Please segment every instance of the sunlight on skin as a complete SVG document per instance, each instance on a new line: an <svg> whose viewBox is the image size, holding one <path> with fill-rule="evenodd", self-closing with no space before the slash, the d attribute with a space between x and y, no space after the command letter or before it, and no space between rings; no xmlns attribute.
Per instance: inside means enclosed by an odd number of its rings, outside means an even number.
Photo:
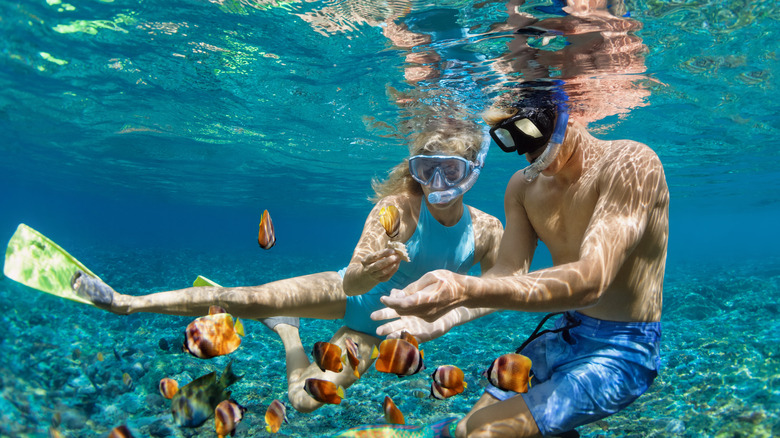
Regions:
<svg viewBox="0 0 780 438"><path fill-rule="evenodd" d="M660 162L650 149L633 141L602 141L590 136L577 122L571 122L559 158L535 181L529 184L518 180L523 175L514 175L513 180L519 190L507 192L507 228L504 239L535 233L549 248L556 266L523 275L523 266L501 267L519 273L510 277L480 279L455 275L446 271L434 271L402 291L396 291L382 300L401 314L419 316L430 322L457 306L484 307L500 302L507 309L529 311L561 311L575 308L594 318L617 321L656 321L660 320L662 286L668 234L668 191ZM530 229L516 230L510 218L520 207L526 213ZM502 245L498 261L502 264L504 252L518 252L519 245ZM390 312L378 311L374 317L388 316Z"/></svg>
<svg viewBox="0 0 780 438"><path fill-rule="evenodd" d="M295 316L325 319L335 319L343 317L346 301L346 296L343 291L341 278L335 270L281 280L258 286L222 287L195 287L140 296L115 294L113 304L109 310L119 314L146 312L188 316L202 316L208 314L209 305L219 305L236 317L251 319L264 318L272 316Z"/></svg>
<svg viewBox="0 0 780 438"><path fill-rule="evenodd" d="M516 397L501 401L486 393L477 402L467 416L460 421L456 430L456 437L482 438L499 438L503 437L512 438L519 436L528 437L540 437L538 428L527 406L521 397Z"/></svg>
<svg viewBox="0 0 780 438"><path fill-rule="evenodd" d="M398 269L402 261L400 256L386 246L391 241L407 242L416 229L420 208L420 197L409 195L395 195L384 198L376 204L366 219L360 241L354 252L344 280L344 290L347 295L358 295L366 292L381 282L389 280ZM401 218L399 232L395 238L391 239L387 236L386 232L379 219L379 213L381 209L394 204L398 210ZM366 275L357 275L360 271ZM376 254L383 254L380 259ZM366 263L369 259L373 263Z"/></svg>
<svg viewBox="0 0 780 438"><path fill-rule="evenodd" d="M446 271L433 271L403 290L395 290L381 301L392 308L374 312L373 319L379 319L399 314L416 315L430 322L459 306L475 307L500 304L502 308L523 311L561 311L575 309L588 316L610 321L660 321L663 280L667 247L669 195L662 166L656 155L644 145L629 140L603 141L590 136L580 124L571 121L559 156L535 181L527 182L519 171L508 184L505 201L507 223L496 267L481 278L462 276ZM521 397L514 397L500 403L487 393L458 426L457 437L494 437L539 436L539 431ZM537 238L545 243L552 255L554 267L526 273L536 245L521 245Z"/></svg>

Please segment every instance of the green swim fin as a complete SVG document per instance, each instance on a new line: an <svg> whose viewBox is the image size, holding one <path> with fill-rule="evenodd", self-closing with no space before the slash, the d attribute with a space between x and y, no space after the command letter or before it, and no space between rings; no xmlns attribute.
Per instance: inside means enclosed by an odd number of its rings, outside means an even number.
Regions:
<svg viewBox="0 0 780 438"><path fill-rule="evenodd" d="M32 288L63 298L87 304L94 305L91 301L77 295L71 286L71 278L78 269L89 275L100 278L91 271L61 247L39 232L24 224L20 224L9 242L5 255L4 274L9 278Z"/></svg>
<svg viewBox="0 0 780 438"><path fill-rule="evenodd" d="M206 286L221 287L220 285L209 279L205 277L199 275L193 283L193 287L201 287Z"/></svg>

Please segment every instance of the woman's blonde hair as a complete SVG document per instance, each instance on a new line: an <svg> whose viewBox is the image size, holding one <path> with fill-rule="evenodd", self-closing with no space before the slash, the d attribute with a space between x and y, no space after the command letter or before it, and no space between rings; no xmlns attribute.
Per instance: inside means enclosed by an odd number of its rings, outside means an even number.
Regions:
<svg viewBox="0 0 780 438"><path fill-rule="evenodd" d="M428 123L425 129L413 136L409 148L409 156L439 154L460 156L470 161L475 161L482 142L482 134L478 125L472 121L448 117L434 119ZM422 189L419 183L412 178L409 169L408 157L401 163L392 168L385 180L372 179L372 187L375 193L371 200L377 202L386 196L403 193L416 194L422 194Z"/></svg>

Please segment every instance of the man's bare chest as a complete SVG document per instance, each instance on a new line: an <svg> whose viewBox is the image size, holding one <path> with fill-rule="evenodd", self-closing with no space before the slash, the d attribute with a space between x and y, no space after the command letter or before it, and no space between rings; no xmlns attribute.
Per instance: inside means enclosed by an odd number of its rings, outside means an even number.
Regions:
<svg viewBox="0 0 780 438"><path fill-rule="evenodd" d="M548 187L528 193L525 202L526 211L532 226L538 237L548 248L552 252L553 257L562 261L577 258L584 236L595 210L598 197L596 191L579 185L575 185L563 190Z"/></svg>

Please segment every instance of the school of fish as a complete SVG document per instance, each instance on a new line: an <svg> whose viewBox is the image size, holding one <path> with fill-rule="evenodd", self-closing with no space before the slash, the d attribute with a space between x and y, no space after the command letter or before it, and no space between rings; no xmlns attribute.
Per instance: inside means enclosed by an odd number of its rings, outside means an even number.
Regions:
<svg viewBox="0 0 780 438"><path fill-rule="evenodd" d="M227 365L218 380L216 371L203 375L181 388L176 380L167 377L160 380L158 386L160 394L171 401L171 410L174 423L182 427L198 427L213 415L215 430L219 438L235 435L237 425L244 419L247 409L231 398L231 392L226 389L242 378L232 372L232 360ZM207 359L232 353L240 346L244 330L242 321L235 319L221 306L210 306L208 315L195 319L186 328L183 350L198 358ZM413 375L425 368L424 355L416 338L408 332L403 332L399 338L386 339L373 348L371 358L379 372L396 374L400 377ZM372 437L381 436L390 437L432 432L434 436L452 429L455 419L451 418L429 426L405 426L405 416L391 398L386 395L381 407L387 425L368 425L347 430L336 436ZM531 360L521 354L505 354L494 360L484 374L490 383L501 389L527 393L530 383ZM358 344L347 336L343 347L327 342L316 342L311 350L314 361L323 372L341 373L348 365L355 377L360 378L359 366L362 360ZM443 399L463 393L467 387L463 371L455 365L440 365L431 374L430 398ZM327 404L340 404L345 396L344 388L328 380L309 378L304 383L304 390L317 401ZM284 404L278 400L272 400L264 414L267 433L278 433L283 425L289 422ZM400 213L393 204L379 210L379 219L388 236L392 239L398 236L400 228ZM269 249L275 245L274 226L266 209L261 218L258 244L264 249ZM115 438L132 438L132 432L124 425L113 429L109 436ZM408 260L403 242L390 241L388 246L394 248ZM134 383L129 374L123 373L122 382L132 390ZM50 431L50 436L59 436L55 424ZM103 361L102 353L97 353L97 361Z"/></svg>

